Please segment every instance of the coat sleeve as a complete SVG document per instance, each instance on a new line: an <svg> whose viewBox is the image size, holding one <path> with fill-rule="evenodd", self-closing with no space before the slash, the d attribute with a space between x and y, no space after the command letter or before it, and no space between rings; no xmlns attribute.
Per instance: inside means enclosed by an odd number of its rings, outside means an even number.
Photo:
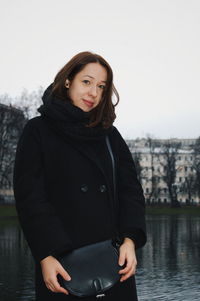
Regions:
<svg viewBox="0 0 200 301"><path fill-rule="evenodd" d="M60 252L72 249L71 241L65 232L60 221L56 215L53 208L46 198L44 178L44 171L42 155L40 138L38 129L33 125L34 123L30 120L26 125L20 138L18 144L16 154L13 179L14 193L19 220L23 230L26 239L32 252L34 259L39 262L44 258L50 255L55 255Z"/></svg>
<svg viewBox="0 0 200 301"><path fill-rule="evenodd" d="M145 212L145 201L143 193L142 187L138 180L135 165L131 153L126 143L116 128L116 132L118 137L119 157L118 186L119 208L119 231L121 237L128 237L134 240L137 249L141 247L146 243L146 235Z"/></svg>

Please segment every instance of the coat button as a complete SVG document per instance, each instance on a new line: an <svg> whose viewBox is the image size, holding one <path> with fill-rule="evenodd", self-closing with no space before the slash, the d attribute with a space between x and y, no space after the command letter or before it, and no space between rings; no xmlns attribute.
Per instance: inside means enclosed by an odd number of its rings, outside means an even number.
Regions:
<svg viewBox="0 0 200 301"><path fill-rule="evenodd" d="M106 191L106 186L104 185L100 185L99 190L101 191L99 192L103 192L102 193Z"/></svg>
<svg viewBox="0 0 200 301"><path fill-rule="evenodd" d="M88 186L86 184L82 184L80 189L81 189L82 192L87 192L88 190Z"/></svg>

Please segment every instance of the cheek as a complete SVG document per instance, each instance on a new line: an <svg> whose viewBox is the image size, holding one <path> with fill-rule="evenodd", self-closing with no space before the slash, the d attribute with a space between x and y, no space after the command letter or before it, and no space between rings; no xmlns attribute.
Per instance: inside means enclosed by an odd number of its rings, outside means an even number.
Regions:
<svg viewBox="0 0 200 301"><path fill-rule="evenodd" d="M103 97L103 92L100 92L98 96L98 102L100 103L102 101Z"/></svg>
<svg viewBox="0 0 200 301"><path fill-rule="evenodd" d="M72 101L76 102L79 98L79 94L80 94L78 89L76 89L73 87L72 86L69 90L69 97L70 97Z"/></svg>
<svg viewBox="0 0 200 301"><path fill-rule="evenodd" d="M102 101L102 95L97 98L99 99L96 99L95 103L95 107L99 105Z"/></svg>

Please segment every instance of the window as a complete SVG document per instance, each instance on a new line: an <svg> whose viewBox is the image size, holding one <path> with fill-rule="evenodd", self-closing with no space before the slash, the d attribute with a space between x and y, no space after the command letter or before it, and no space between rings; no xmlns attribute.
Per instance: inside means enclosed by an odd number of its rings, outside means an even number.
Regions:
<svg viewBox="0 0 200 301"><path fill-rule="evenodd" d="M165 197L164 199L164 203L167 203L167 199Z"/></svg>
<svg viewBox="0 0 200 301"><path fill-rule="evenodd" d="M188 168L189 167L185 166L185 172L187 172Z"/></svg>
<svg viewBox="0 0 200 301"><path fill-rule="evenodd" d="M146 188L146 193L149 193L149 188Z"/></svg>
<svg viewBox="0 0 200 301"><path fill-rule="evenodd" d="M179 177L179 182L182 182L182 177Z"/></svg>
<svg viewBox="0 0 200 301"><path fill-rule="evenodd" d="M165 188L163 189L164 193L167 193L167 188Z"/></svg>

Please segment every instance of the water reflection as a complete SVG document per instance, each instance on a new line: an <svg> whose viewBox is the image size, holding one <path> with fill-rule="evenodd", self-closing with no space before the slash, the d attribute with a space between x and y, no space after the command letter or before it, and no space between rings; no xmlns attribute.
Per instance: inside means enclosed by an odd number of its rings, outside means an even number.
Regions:
<svg viewBox="0 0 200 301"><path fill-rule="evenodd" d="M33 271L33 261L31 256L30 251L23 237L23 234L18 224L16 223L9 225L9 223L0 226L0 261L1 265L0 274L0 300L6 301L27 300L34 300L34 294Z"/></svg>
<svg viewBox="0 0 200 301"><path fill-rule="evenodd" d="M199 264L200 256L200 245L199 241L200 235L200 217L180 216L147 216L148 242L144 248L138 251L138 266L136 279L137 283L139 300L148 301L162 300L169 301L195 301L199 300L200 276L200 268ZM34 268L33 261L30 252L25 241L21 230L18 224L8 222L0 225L0 300L9 301L23 300L28 301L34 300L34 280L33 282Z"/></svg>
<svg viewBox="0 0 200 301"><path fill-rule="evenodd" d="M199 241L200 235L200 217L195 217L181 216L177 217L173 216L166 216L158 217L148 216L148 242L146 246L138 252L138 272L137 276L138 294L140 296L140 300L150 301L159 300L170 300L191 301L199 300L200 272L199 259L200 261L200 245Z"/></svg>

